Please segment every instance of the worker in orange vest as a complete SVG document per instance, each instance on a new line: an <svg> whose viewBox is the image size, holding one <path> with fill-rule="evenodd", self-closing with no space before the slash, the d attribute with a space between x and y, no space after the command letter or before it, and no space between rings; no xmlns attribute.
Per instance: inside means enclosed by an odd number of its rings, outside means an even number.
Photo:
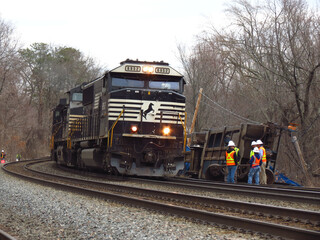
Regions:
<svg viewBox="0 0 320 240"><path fill-rule="evenodd" d="M262 159L261 169L260 176L260 184L265 185L267 184L266 167L267 163L266 152L265 148L261 145L263 145L263 142L261 140L257 140L256 142L258 145L260 155Z"/></svg>
<svg viewBox="0 0 320 240"><path fill-rule="evenodd" d="M236 147L234 142L233 141L229 141L228 146L228 148L226 152L226 162L228 174L227 177L227 182L230 183L234 183L234 178L237 167L239 160L239 149L237 148Z"/></svg>
<svg viewBox="0 0 320 240"><path fill-rule="evenodd" d="M250 159L249 164L250 162L250 170L248 176L248 184L252 184L252 180L254 176L255 184L258 185L259 185L259 178L260 166L262 162L261 159L262 159L259 152L260 152L258 147L255 147L253 150L254 154Z"/></svg>

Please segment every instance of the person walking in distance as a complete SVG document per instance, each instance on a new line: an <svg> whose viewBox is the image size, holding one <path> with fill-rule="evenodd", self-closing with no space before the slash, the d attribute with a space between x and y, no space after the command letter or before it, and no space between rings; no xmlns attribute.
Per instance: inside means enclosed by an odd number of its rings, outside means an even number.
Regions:
<svg viewBox="0 0 320 240"><path fill-rule="evenodd" d="M234 142L233 141L229 141L228 146L228 148L226 152L226 162L228 174L227 177L227 182L230 183L234 183L234 178L237 167L239 160L239 149L237 148L236 147Z"/></svg>
<svg viewBox="0 0 320 240"><path fill-rule="evenodd" d="M1 163L5 163L5 159L6 155L3 149L0 154L0 157Z"/></svg>
<svg viewBox="0 0 320 240"><path fill-rule="evenodd" d="M252 179L254 178L256 186L257 185L259 185L259 176L260 168L261 162L262 164L261 158L258 147L255 147L253 150L254 154L250 159L249 164L250 162L250 170L248 176L248 184L252 184Z"/></svg>
<svg viewBox="0 0 320 240"><path fill-rule="evenodd" d="M267 184L266 167L267 163L266 155L266 151L264 147L263 146L262 147L263 143L261 140L257 140L256 142L258 145L260 155L262 159L261 169L260 178L260 184L265 185Z"/></svg>

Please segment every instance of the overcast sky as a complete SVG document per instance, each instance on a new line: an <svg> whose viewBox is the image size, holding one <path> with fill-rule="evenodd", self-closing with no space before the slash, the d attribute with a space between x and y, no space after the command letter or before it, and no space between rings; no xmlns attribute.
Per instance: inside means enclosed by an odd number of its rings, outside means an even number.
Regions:
<svg viewBox="0 0 320 240"><path fill-rule="evenodd" d="M11 24L24 47L36 42L41 42L61 46L73 47L91 57L98 63L106 68L111 69L118 66L120 62L128 58L150 61L165 61L178 70L180 69L177 46L179 43L190 47L194 43L196 35L206 28L210 23L217 27L226 21L224 11L227 2L231 4L232 0L86 0L0 0L0 17ZM319 2L320 0L309 0L309 2Z"/></svg>

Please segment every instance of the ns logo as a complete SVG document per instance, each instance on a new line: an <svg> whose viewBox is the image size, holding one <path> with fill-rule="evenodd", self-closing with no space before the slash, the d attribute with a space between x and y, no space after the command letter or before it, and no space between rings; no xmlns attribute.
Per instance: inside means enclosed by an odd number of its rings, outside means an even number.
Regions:
<svg viewBox="0 0 320 240"><path fill-rule="evenodd" d="M142 107L142 115L145 120L149 120L153 121L154 119L155 113L154 115L155 111L155 107L153 103L151 102L149 103L144 103Z"/></svg>

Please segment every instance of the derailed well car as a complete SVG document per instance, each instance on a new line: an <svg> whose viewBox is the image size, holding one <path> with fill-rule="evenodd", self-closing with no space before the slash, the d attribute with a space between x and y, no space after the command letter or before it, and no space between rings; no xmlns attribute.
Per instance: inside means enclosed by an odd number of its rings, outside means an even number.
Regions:
<svg viewBox="0 0 320 240"><path fill-rule="evenodd" d="M240 162L237 169L237 181L247 181L247 176L250 169L249 159L250 161L250 153L252 149L251 145L252 141L262 140L267 156L267 167L266 171L268 184L272 184L275 179L274 175L280 142L282 128L273 123L267 123L265 124L241 124L240 126L211 129L200 132L195 132L191 134L190 151L185 152L185 162L189 169L184 173L188 176L211 180L223 180L225 175L226 168L225 153L227 145L230 140L234 141L236 145L240 150Z"/></svg>

